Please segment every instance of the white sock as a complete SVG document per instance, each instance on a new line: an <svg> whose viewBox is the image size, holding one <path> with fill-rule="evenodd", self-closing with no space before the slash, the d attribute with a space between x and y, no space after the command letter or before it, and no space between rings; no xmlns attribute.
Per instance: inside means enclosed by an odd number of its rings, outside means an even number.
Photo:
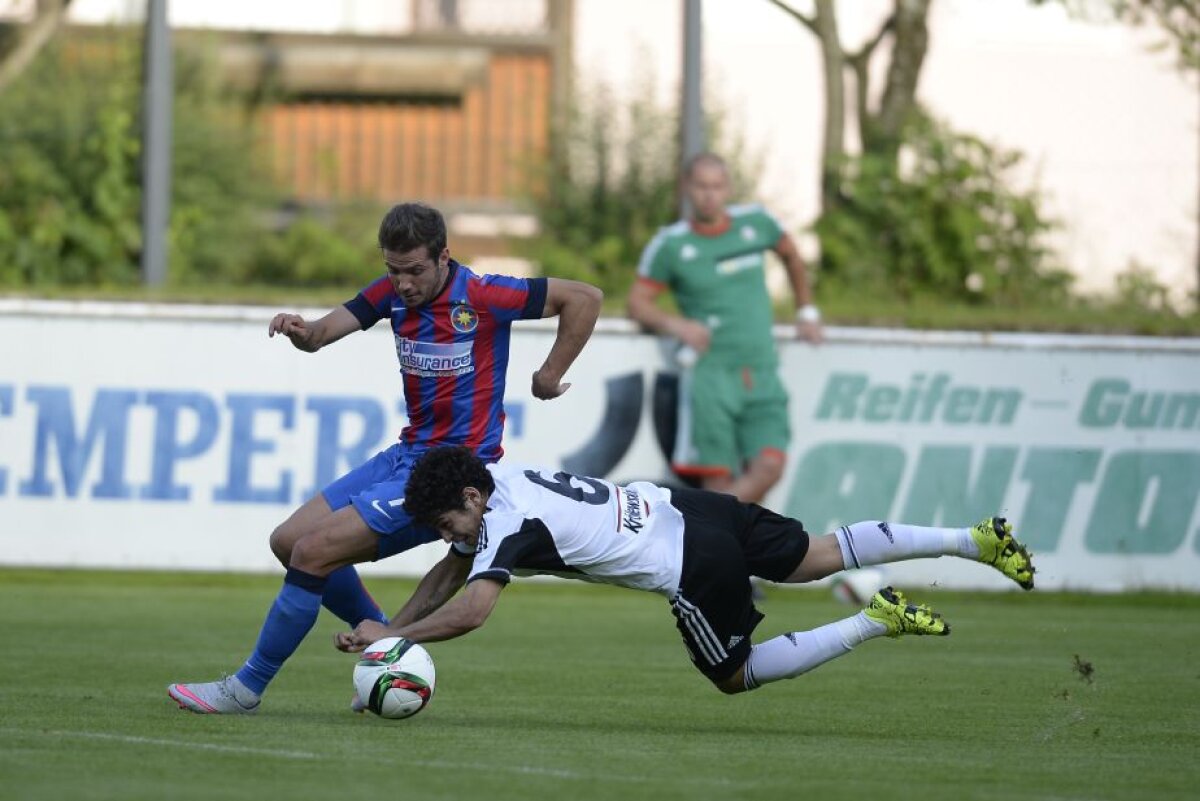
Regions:
<svg viewBox="0 0 1200 801"><path fill-rule="evenodd" d="M745 665L744 680L746 689L750 690L769 682L796 677L848 652L857 645L869 639L883 635L887 630L884 625L868 618L862 611L851 617L807 631L789 633L753 646Z"/></svg>
<svg viewBox="0 0 1200 801"><path fill-rule="evenodd" d="M980 554L968 528L943 528L914 526L906 524L877 521L862 521L838 529L835 533L843 558L844 568L849 569L915 558L948 555L974 558Z"/></svg>

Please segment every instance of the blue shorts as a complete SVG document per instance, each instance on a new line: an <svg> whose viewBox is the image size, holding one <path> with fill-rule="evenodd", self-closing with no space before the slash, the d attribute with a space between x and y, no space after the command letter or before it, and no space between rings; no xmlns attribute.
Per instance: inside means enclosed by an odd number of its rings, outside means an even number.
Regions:
<svg viewBox="0 0 1200 801"><path fill-rule="evenodd" d="M420 455L397 443L377 454L362 465L352 470L330 484L321 492L329 505L335 511L352 504L369 527L380 535L376 559L382 559L441 538L435 529L415 523L402 506L406 486L412 467Z"/></svg>

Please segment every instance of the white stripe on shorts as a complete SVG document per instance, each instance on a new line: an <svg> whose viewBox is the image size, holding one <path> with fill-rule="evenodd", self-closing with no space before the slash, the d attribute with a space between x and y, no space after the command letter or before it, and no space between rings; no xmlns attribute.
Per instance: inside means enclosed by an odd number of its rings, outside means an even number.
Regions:
<svg viewBox="0 0 1200 801"><path fill-rule="evenodd" d="M725 649L701 611L677 593L671 600L672 605L676 610L677 615L710 665L717 665L729 657Z"/></svg>

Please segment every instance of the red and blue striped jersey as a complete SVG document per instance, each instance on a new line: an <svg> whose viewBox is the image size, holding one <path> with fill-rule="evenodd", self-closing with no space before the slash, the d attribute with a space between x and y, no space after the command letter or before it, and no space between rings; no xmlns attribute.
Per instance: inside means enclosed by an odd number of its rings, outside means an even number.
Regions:
<svg viewBox="0 0 1200 801"><path fill-rule="evenodd" d="M546 278L528 279L496 275L477 276L469 268L452 260L446 286L432 302L409 310L395 293L387 275L376 280L345 305L365 330L386 317L390 319L403 380L403 391L408 423L400 433L400 441L418 452L441 445L466 445L484 461L496 461L502 454L501 440L505 416L503 402L512 322L519 319L536 319L542 317L548 288Z"/></svg>

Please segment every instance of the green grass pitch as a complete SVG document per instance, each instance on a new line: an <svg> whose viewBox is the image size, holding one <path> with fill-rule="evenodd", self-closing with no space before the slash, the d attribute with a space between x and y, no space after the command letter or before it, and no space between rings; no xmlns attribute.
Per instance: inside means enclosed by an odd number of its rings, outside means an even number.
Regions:
<svg viewBox="0 0 1200 801"><path fill-rule="evenodd" d="M212 679L241 665L278 586L279 577L225 575L37 571L0 569L0 799L485 799L854 799L1195 799L1200 782L1200 597L1160 594L1096 597L1056 594L963 594L908 587L912 597L931 602L954 626L950 638L878 639L806 676L740 696L720 695L689 664L665 601L651 594L576 584L513 584L485 628L461 640L428 646L438 667L438 689L430 707L406 722L349 713L352 661L329 644L339 624L327 614L270 689L256 718L207 717L181 712L165 695L169 681ZM818 625L850 613L825 591L771 590L757 639ZM370 580L369 587L390 612L402 603L414 584L405 580Z"/></svg>

